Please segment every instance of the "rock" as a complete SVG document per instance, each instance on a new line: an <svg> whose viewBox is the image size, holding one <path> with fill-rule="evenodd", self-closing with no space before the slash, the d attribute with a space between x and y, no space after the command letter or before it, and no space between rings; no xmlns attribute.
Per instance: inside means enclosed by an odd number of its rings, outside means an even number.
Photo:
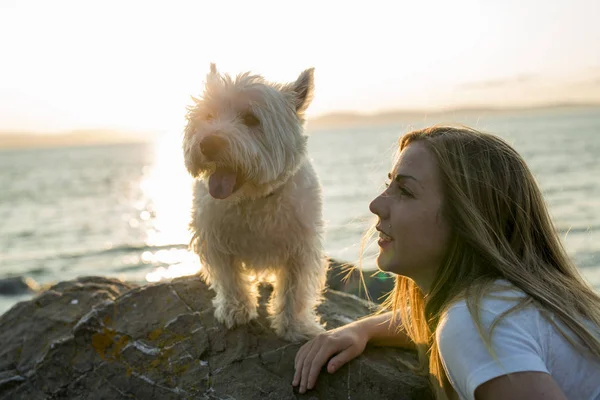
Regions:
<svg viewBox="0 0 600 400"><path fill-rule="evenodd" d="M271 290L270 286L261 286L261 305L258 319L246 325L229 330L214 320L211 300L214 295L198 277L191 276L169 282L137 287L116 280L94 277L59 283L30 301L19 303L0 318L0 399L120 399L131 398L154 399L236 399L240 400L267 399L431 399L426 378L411 374L404 365L415 361L414 353L393 348L368 348L365 353L333 374L322 372L316 388L303 395L296 393L291 386L294 357L301 344L283 341L270 330L264 304ZM345 324L371 312L376 306L351 295L329 290L318 310L329 329Z"/></svg>
<svg viewBox="0 0 600 400"><path fill-rule="evenodd" d="M334 259L329 259L330 267L328 271L327 284L330 289L352 294L360 298L378 303L381 303L394 288L395 280L392 276L378 270L372 271L362 271L362 279L361 276L361 270L350 264L341 262Z"/></svg>
<svg viewBox="0 0 600 400"><path fill-rule="evenodd" d="M16 295L33 293L39 291L39 285L36 281L28 277L18 276L16 277L12 277L0 279L0 295Z"/></svg>

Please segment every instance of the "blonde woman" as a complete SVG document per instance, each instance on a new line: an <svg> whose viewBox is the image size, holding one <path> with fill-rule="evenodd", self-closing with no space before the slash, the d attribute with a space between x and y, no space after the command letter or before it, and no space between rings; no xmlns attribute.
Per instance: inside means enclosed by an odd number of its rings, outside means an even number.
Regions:
<svg viewBox="0 0 600 400"><path fill-rule="evenodd" d="M436 399L557 399L600 399L600 297L584 281L565 253L551 221L539 188L523 159L512 147L498 137L466 128L437 126L405 134L400 140L398 158L385 191L372 201L369 208L378 218L379 243L378 268L397 275L395 289L388 299L389 312L371 316L323 334L305 344L296 355L294 383L302 394L313 386L323 365L331 374L362 352L367 344L415 348L418 353L421 371L429 374Z"/></svg>

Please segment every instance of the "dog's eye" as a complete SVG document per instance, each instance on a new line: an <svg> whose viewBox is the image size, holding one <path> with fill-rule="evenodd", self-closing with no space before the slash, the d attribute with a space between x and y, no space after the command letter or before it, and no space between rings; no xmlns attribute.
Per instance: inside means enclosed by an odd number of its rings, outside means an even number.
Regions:
<svg viewBox="0 0 600 400"><path fill-rule="evenodd" d="M253 114L248 112L249 113L244 113L242 116L242 120L245 125L249 127L253 127L259 125L260 123L259 119L254 115Z"/></svg>
<svg viewBox="0 0 600 400"><path fill-rule="evenodd" d="M215 117L211 114L207 114L205 118L206 121L212 121L214 118Z"/></svg>

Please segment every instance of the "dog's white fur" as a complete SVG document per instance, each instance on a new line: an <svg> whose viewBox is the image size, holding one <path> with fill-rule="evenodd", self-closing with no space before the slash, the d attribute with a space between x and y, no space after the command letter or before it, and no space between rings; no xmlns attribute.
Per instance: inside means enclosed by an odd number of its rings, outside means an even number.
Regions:
<svg viewBox="0 0 600 400"><path fill-rule="evenodd" d="M217 72L215 65L211 64L203 95L189 107L183 147L186 168L195 177L191 227L193 235L191 244L203 264L201 273L217 294L213 301L216 319L229 327L246 323L257 316L257 281L269 274L274 274L274 290L269 305L272 327L279 336L292 341L304 340L323 331L315 313L315 307L321 299L325 283L327 266L322 249L322 203L321 188L316 174L307 156L307 138L303 133L304 113L313 98L313 68L302 72L295 82L286 84L269 83L258 75L242 74L234 78ZM223 199L213 198L209 188L210 175L224 166L236 171L236 187ZM219 136L224 146L217 154L207 158L200 142L208 136Z"/></svg>

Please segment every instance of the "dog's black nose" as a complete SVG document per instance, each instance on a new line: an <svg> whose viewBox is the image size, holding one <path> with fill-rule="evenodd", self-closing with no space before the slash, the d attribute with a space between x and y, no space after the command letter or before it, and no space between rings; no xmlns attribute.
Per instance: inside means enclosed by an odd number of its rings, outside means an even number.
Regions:
<svg viewBox="0 0 600 400"><path fill-rule="evenodd" d="M204 138L200 143L200 150L205 156L210 158L215 156L225 147L226 143L225 139L215 135L211 135Z"/></svg>

